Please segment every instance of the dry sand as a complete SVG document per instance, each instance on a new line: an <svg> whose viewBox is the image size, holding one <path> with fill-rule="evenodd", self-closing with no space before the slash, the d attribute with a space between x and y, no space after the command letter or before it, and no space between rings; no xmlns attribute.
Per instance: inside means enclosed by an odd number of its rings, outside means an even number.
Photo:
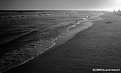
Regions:
<svg viewBox="0 0 121 73"><path fill-rule="evenodd" d="M121 17L114 15L112 14L114 13L106 13L106 14L102 16L105 20L97 21L96 21L94 25L87 29L78 33L71 39L64 44L56 47L51 49L50 51L39 56L25 64L10 70L5 73L92 73L92 69L96 68L109 69L120 69L121 67L121 28ZM108 72L103 72L106 73ZM114 73L113 71L112 73ZM118 73L117 71L116 73Z"/></svg>

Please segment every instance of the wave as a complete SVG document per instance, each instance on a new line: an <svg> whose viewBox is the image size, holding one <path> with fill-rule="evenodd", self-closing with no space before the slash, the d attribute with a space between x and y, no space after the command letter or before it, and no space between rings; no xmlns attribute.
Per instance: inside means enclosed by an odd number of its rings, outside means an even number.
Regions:
<svg viewBox="0 0 121 73"><path fill-rule="evenodd" d="M4 72L18 66L23 64L29 61L30 60L34 59L34 58L40 54L44 53L44 52L55 45L54 41L57 40L57 38L53 39L53 41L46 41L48 40L44 41L40 40L35 43L31 43L31 45L34 44L34 47L30 47L30 44L25 45L24 47L19 49L20 50L14 50L13 52L7 53L6 52L6 56L3 57L0 61L1 64L2 63L0 68L0 72ZM44 45L46 46L41 47L43 46L40 47L40 45ZM47 42L51 45L45 45L47 44ZM11 62L14 60L14 63ZM29 51L29 53L27 52L25 51ZM43 43L46 42L46 44ZM21 56L22 54L23 56L24 57ZM38 46L39 48L37 48Z"/></svg>

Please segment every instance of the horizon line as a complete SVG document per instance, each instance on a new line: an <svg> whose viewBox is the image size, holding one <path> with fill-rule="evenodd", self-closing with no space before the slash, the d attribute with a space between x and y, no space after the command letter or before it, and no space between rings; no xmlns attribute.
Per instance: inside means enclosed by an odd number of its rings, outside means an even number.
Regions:
<svg viewBox="0 0 121 73"><path fill-rule="evenodd" d="M0 11L4 10L2 11L6 10L4 11L9 10L7 11L12 10L78 10L76 11L80 10L84 10L93 11L91 10L96 11L111 11L116 9L0 9Z"/></svg>

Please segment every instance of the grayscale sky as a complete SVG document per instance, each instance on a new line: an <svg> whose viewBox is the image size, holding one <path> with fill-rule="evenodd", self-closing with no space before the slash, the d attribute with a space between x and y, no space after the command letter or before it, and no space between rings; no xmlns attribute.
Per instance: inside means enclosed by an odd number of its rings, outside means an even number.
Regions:
<svg viewBox="0 0 121 73"><path fill-rule="evenodd" d="M107 10L112 9L119 9L121 6L121 0L0 0L0 9L109 9Z"/></svg>

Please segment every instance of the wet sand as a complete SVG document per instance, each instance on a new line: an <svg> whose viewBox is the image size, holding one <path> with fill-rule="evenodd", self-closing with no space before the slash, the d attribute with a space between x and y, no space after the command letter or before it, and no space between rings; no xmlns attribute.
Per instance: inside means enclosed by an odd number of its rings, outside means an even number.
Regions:
<svg viewBox="0 0 121 73"><path fill-rule="evenodd" d="M109 69L113 68L114 69L120 69L121 67L121 53L120 55L121 49L121 45L120 47L121 41L121 21L121 17L113 15L112 13L106 13L106 14L102 16L105 20L98 21L94 22L94 25L87 29L76 34L73 38L61 45L59 45L56 47L49 50L51 51L46 52L32 60L20 66L7 71L7 72L4 73L92 73L92 69L96 68ZM107 23L107 22L111 22L112 23Z"/></svg>

